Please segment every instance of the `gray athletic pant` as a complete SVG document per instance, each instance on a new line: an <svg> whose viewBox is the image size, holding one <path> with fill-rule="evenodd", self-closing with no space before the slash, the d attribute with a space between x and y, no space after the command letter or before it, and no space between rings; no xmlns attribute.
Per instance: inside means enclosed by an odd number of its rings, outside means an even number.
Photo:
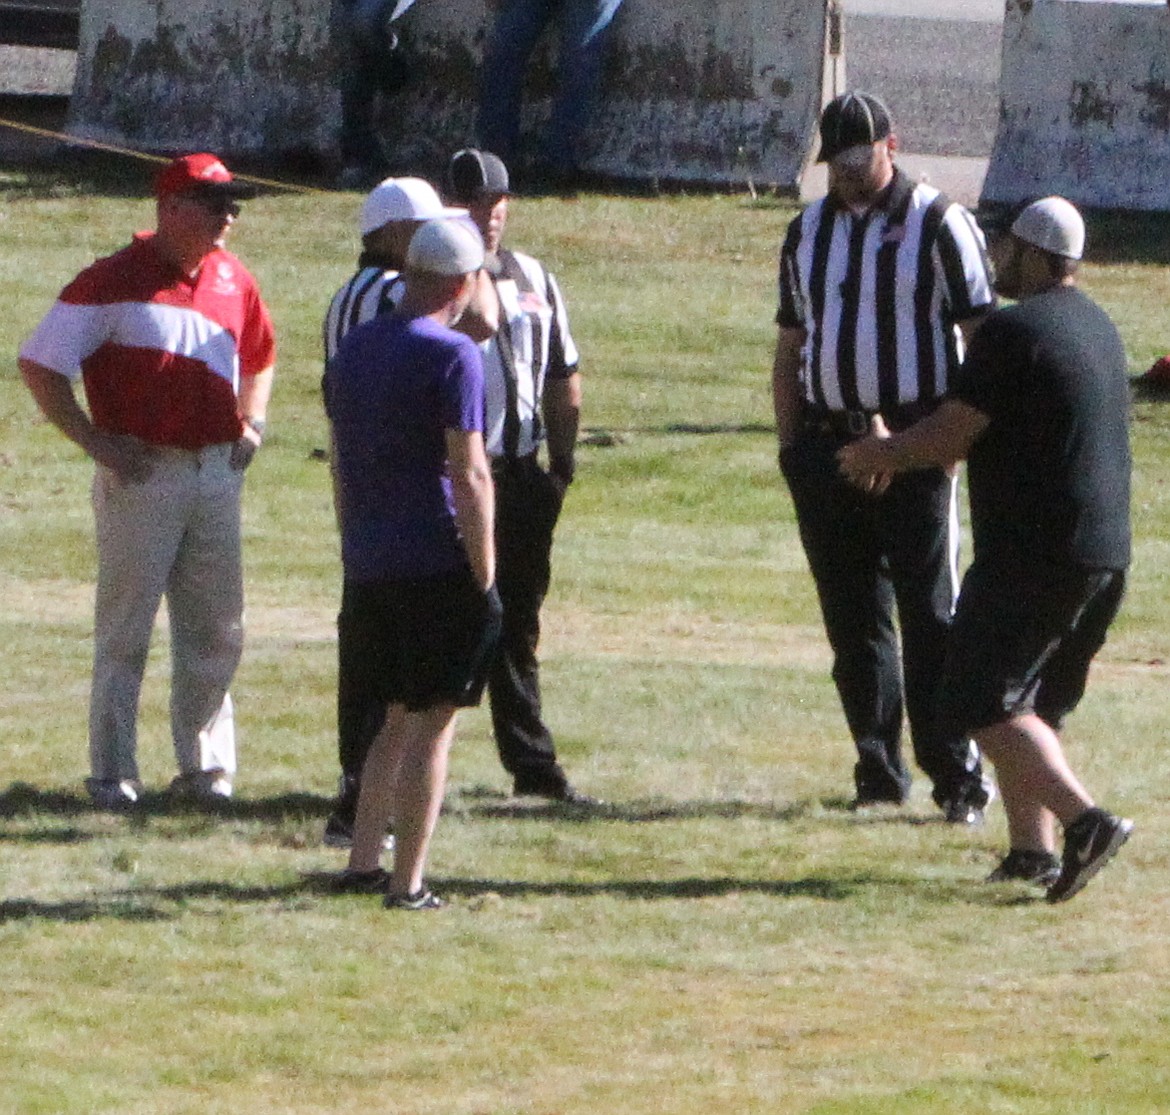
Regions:
<svg viewBox="0 0 1170 1115"><path fill-rule="evenodd" d="M90 710L90 760L94 779L137 779L137 717L140 691L153 626L163 595L167 600L172 656L171 729L179 770L184 773L221 768L230 775L237 768L232 707L228 689L242 653L242 581L240 527L240 501L243 473L230 465L230 443L195 451L160 449L149 479L139 484L122 482L111 470L98 466L92 488L98 558L93 671Z"/></svg>

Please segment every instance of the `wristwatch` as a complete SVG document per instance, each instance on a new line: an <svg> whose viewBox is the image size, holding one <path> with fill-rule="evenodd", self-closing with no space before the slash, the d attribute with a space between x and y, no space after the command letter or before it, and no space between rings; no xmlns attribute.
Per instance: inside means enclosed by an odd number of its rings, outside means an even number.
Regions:
<svg viewBox="0 0 1170 1115"><path fill-rule="evenodd" d="M259 437L263 438L266 428L266 419L260 418L245 416L242 421L255 432Z"/></svg>

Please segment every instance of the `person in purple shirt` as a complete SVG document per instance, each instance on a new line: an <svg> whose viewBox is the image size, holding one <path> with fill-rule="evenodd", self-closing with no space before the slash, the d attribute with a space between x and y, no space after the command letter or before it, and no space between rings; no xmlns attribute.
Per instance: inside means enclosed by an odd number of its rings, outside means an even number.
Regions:
<svg viewBox="0 0 1170 1115"><path fill-rule="evenodd" d="M473 341L451 328L467 308L483 258L482 242L467 223L438 219L422 226L411 241L406 260L406 291L397 313L372 320L348 333L326 371L323 387L332 436L335 495L341 533L343 575L342 613L353 632L354 668L387 705L386 718L364 764L350 863L338 881L343 891L384 892L387 908L432 909L444 904L423 883L427 853L441 807L457 709L479 703L502 614L495 582L493 486L483 444L484 389L481 356ZM394 864L389 874L379 867L382 838L392 817L395 831Z"/></svg>

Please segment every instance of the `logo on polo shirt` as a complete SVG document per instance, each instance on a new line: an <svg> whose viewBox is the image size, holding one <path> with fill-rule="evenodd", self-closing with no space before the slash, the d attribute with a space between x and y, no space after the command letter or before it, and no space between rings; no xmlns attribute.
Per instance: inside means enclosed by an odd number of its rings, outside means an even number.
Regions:
<svg viewBox="0 0 1170 1115"><path fill-rule="evenodd" d="M217 295L233 295L239 292L239 288L236 282L235 271L231 263L225 260L217 261L214 277L210 288Z"/></svg>

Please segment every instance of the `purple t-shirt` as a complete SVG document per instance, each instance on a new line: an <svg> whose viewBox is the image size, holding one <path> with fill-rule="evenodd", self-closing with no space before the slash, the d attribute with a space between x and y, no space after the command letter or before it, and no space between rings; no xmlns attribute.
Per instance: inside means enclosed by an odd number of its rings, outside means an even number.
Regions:
<svg viewBox="0 0 1170 1115"><path fill-rule="evenodd" d="M446 572L468 563L456 528L452 487L446 472L446 430L483 431L484 383L480 351L470 339L425 317L406 319L391 315L375 319L348 332L327 368L323 382L326 412L331 420L342 504L341 527L343 568L347 579L366 583L392 578L411 578Z"/></svg>

